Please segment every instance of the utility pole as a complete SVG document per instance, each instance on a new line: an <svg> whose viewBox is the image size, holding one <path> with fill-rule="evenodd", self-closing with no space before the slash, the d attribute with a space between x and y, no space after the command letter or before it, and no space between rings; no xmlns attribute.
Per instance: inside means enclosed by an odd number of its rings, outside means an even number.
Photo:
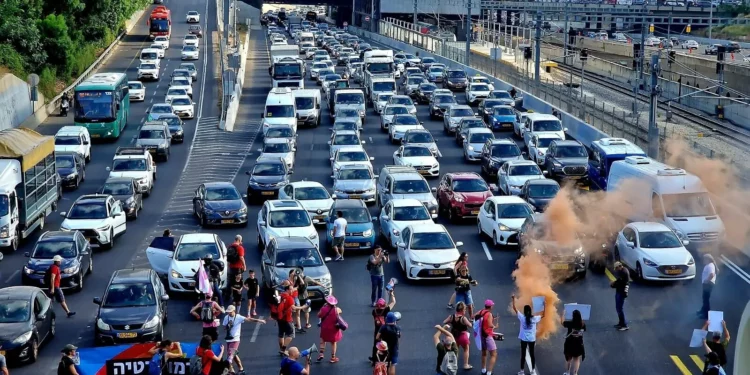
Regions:
<svg viewBox="0 0 750 375"><path fill-rule="evenodd" d="M418 17L418 0L414 0L413 3L413 23L414 27L417 27Z"/></svg>
<svg viewBox="0 0 750 375"><path fill-rule="evenodd" d="M644 68L643 70L644 62L645 49L646 31L646 20L645 16L642 17L641 38L640 50L639 63L639 73L637 87L640 88L640 83L644 81Z"/></svg>
<svg viewBox="0 0 750 375"><path fill-rule="evenodd" d="M670 11L669 16L669 20L667 32L667 41L671 42L671 34L672 18L672 14ZM672 46L673 48L678 46Z"/></svg>
<svg viewBox="0 0 750 375"><path fill-rule="evenodd" d="M541 41L542 19L542 14L541 10L537 10L536 15L536 22L535 51L535 82L538 86L540 83L540 76L541 54Z"/></svg>
<svg viewBox="0 0 750 375"><path fill-rule="evenodd" d="M709 43L711 42L712 36L712 29L713 11L713 1L710 7L710 15L708 33Z"/></svg>
<svg viewBox="0 0 750 375"><path fill-rule="evenodd" d="M472 0L467 0L467 4L468 4L467 8L466 27L466 34L465 57L465 62L464 62L466 66L470 66L470 56L471 48L470 48L472 36L473 36L472 29L471 18L472 14L471 10L472 4Z"/></svg>
<svg viewBox="0 0 750 375"><path fill-rule="evenodd" d="M569 11L569 6L572 1L566 1L564 17L565 17L563 33L565 35L564 38L563 63L567 65L568 55L568 44L570 36L568 31Z"/></svg>
<svg viewBox="0 0 750 375"><path fill-rule="evenodd" d="M374 33L375 31L375 13L374 9L375 5L375 1L373 0L371 0L371 5L370 24L370 31Z"/></svg>
<svg viewBox="0 0 750 375"><path fill-rule="evenodd" d="M648 135L648 153L649 157L654 159L658 158L659 152L659 144L660 140L659 135L659 130L656 121L656 113L658 105L658 96L659 92L658 82L660 66L659 63L660 54L653 54L651 60L651 77L650 100L649 122Z"/></svg>

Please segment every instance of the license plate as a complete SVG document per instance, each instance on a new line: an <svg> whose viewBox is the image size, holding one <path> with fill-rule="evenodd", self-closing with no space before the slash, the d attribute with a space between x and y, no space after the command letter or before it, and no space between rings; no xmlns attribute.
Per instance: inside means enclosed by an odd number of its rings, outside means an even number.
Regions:
<svg viewBox="0 0 750 375"><path fill-rule="evenodd" d="M272 191L264 191L260 194L265 195L272 195L275 193Z"/></svg>
<svg viewBox="0 0 750 375"><path fill-rule="evenodd" d="M118 333L117 336L118 338L122 338L126 339L131 338L135 338L137 337L137 333L133 332L121 332L123 333Z"/></svg>
<svg viewBox="0 0 750 375"><path fill-rule="evenodd" d="M419 174L424 175L429 174L429 171L425 170L421 170L417 172L419 172Z"/></svg>
<svg viewBox="0 0 750 375"><path fill-rule="evenodd" d="M314 219L320 220L324 220L325 217L322 215L317 215L319 216L314 216Z"/></svg>
<svg viewBox="0 0 750 375"><path fill-rule="evenodd" d="M361 195L349 195L349 199L360 199L361 197Z"/></svg>
<svg viewBox="0 0 750 375"><path fill-rule="evenodd" d="M678 275L682 273L682 270L678 269L674 270L666 270L666 274L673 275Z"/></svg>
<svg viewBox="0 0 750 375"><path fill-rule="evenodd" d="M479 211L477 210L471 211L471 214L474 215L478 215L479 213Z"/></svg>
<svg viewBox="0 0 750 375"><path fill-rule="evenodd" d="M428 273L430 275L444 275L446 274L446 270L441 269L439 270L429 270Z"/></svg>
<svg viewBox="0 0 750 375"><path fill-rule="evenodd" d="M234 220L230 220L232 219L228 220L222 220L221 223L224 224L230 224L234 223Z"/></svg>
<svg viewBox="0 0 750 375"><path fill-rule="evenodd" d="M512 124L506 123L502 124L502 127L507 128L513 127L512 126Z"/></svg>
<svg viewBox="0 0 750 375"><path fill-rule="evenodd" d="M98 134L91 134L91 137L94 138L98 138L101 136Z"/></svg>
<svg viewBox="0 0 750 375"><path fill-rule="evenodd" d="M345 246L348 247L358 247L360 246L359 243L345 243Z"/></svg>
<svg viewBox="0 0 750 375"><path fill-rule="evenodd" d="M551 267L551 269L556 270L568 270L568 264L553 264Z"/></svg>

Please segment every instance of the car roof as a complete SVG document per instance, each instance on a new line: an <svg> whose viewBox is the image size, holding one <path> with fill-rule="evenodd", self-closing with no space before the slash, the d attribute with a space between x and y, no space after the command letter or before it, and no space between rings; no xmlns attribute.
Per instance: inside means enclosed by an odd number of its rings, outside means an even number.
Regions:
<svg viewBox="0 0 750 375"><path fill-rule="evenodd" d="M449 233L446 229L442 224L432 223L425 223L423 224L411 225L412 231L414 233L438 233L442 232Z"/></svg>
<svg viewBox="0 0 750 375"><path fill-rule="evenodd" d="M388 104L387 103L386 108L392 108L399 107L408 109L408 106L403 104Z"/></svg>
<svg viewBox="0 0 750 375"><path fill-rule="evenodd" d="M472 109L470 106L462 104L454 104L450 106L450 109Z"/></svg>
<svg viewBox="0 0 750 375"><path fill-rule="evenodd" d="M478 174L474 172L453 172L451 173L447 173L447 176L448 175L454 179L464 180L469 179L482 179L482 177Z"/></svg>
<svg viewBox="0 0 750 375"><path fill-rule="evenodd" d="M338 199L335 200L331 210L342 208L361 208L366 207L365 202L360 199Z"/></svg>
<svg viewBox="0 0 750 375"><path fill-rule="evenodd" d="M556 140L552 142L559 146L583 146L581 143L575 140Z"/></svg>
<svg viewBox="0 0 750 375"><path fill-rule="evenodd" d="M146 130L163 130L164 126L165 127L167 126L164 124L145 124L140 127L141 130L145 129Z"/></svg>
<svg viewBox="0 0 750 375"><path fill-rule="evenodd" d="M556 139L561 140L559 136L557 134L553 133L547 133L541 132L543 133L534 133L533 136L543 139L548 138L552 138Z"/></svg>
<svg viewBox="0 0 750 375"><path fill-rule="evenodd" d="M341 166L340 169L340 170L347 169L365 169L370 170L370 166L368 164L362 163L353 163L351 164L346 164Z"/></svg>
<svg viewBox="0 0 750 375"><path fill-rule="evenodd" d="M81 196L74 202L77 203L93 203L106 202L107 198L111 196L110 195L104 194L89 194Z"/></svg>
<svg viewBox="0 0 750 375"><path fill-rule="evenodd" d="M290 185L296 188L309 187L314 187L325 188L321 183L314 181L295 181L297 182L292 182L288 185Z"/></svg>
<svg viewBox="0 0 750 375"><path fill-rule="evenodd" d="M515 141L511 139L507 138L495 138L491 140L491 145L500 144L510 144L517 145Z"/></svg>
<svg viewBox="0 0 750 375"><path fill-rule="evenodd" d="M111 177L106 179L105 184L107 183L114 182L131 182L135 179L134 178L126 177Z"/></svg>
<svg viewBox="0 0 750 375"><path fill-rule="evenodd" d="M265 155L261 154L256 160L256 165L259 164L280 164L285 165L285 163L281 158L277 156Z"/></svg>
<svg viewBox="0 0 750 375"><path fill-rule="evenodd" d="M211 233L187 233L189 234L184 234L180 237L179 242L182 243L215 243L215 235Z"/></svg>
<svg viewBox="0 0 750 375"><path fill-rule="evenodd" d="M279 251L288 250L292 250L296 249L303 248L307 249L314 248L314 244L306 237L298 236L292 236L288 237L275 237L276 245L276 250Z"/></svg>
<svg viewBox="0 0 750 375"><path fill-rule="evenodd" d="M149 282L153 271L154 270L142 268L133 268L131 269L124 269L118 270L114 272L111 279L110 284L120 284L138 282Z"/></svg>
<svg viewBox="0 0 750 375"><path fill-rule="evenodd" d="M206 188L235 188L235 186L230 182L208 182L204 184Z"/></svg>
<svg viewBox="0 0 750 375"><path fill-rule="evenodd" d="M280 199L276 200L272 200L268 201L268 205L271 211L287 210L304 209L304 208L299 201L291 199Z"/></svg>
<svg viewBox="0 0 750 375"><path fill-rule="evenodd" d="M537 165L536 162L529 160L513 160L506 162L510 166L529 165Z"/></svg>
<svg viewBox="0 0 750 375"><path fill-rule="evenodd" d="M408 207L423 206L423 205L419 200L411 198L408 198L404 199L393 199L389 202L392 202L393 207Z"/></svg>
<svg viewBox="0 0 750 375"><path fill-rule="evenodd" d="M43 241L64 240L71 240L75 238L76 231L49 231L42 234L38 240L39 242Z"/></svg>
<svg viewBox="0 0 750 375"><path fill-rule="evenodd" d="M31 294L40 290L39 288L31 286L11 286L0 289L0 300L10 300L27 299L31 298Z"/></svg>
<svg viewBox="0 0 750 375"><path fill-rule="evenodd" d="M633 222L628 224L628 226L632 227L640 232L667 232L671 230L668 227L661 223L651 222Z"/></svg>
<svg viewBox="0 0 750 375"><path fill-rule="evenodd" d="M264 139L264 143L267 144L288 144L289 142L290 141L286 138L266 138L268 139Z"/></svg>
<svg viewBox="0 0 750 375"><path fill-rule="evenodd" d="M336 135L356 135L359 133L358 132L354 130L350 130L340 129L332 132L332 137ZM351 120L355 122L357 121L355 120Z"/></svg>
<svg viewBox="0 0 750 375"><path fill-rule="evenodd" d="M494 196L487 199L496 204L511 204L520 203L522 204L527 202L518 196L511 195L509 196Z"/></svg>
<svg viewBox="0 0 750 375"><path fill-rule="evenodd" d="M76 155L81 155L77 152L73 151L67 151L65 152L55 152L55 156L57 157L60 156L71 157L75 158Z"/></svg>
<svg viewBox="0 0 750 375"><path fill-rule="evenodd" d="M400 171L396 173L391 174L391 177L395 180L403 181L408 180L424 180L424 179L421 174L419 174L415 169L412 171Z"/></svg>
<svg viewBox="0 0 750 375"><path fill-rule="evenodd" d="M341 147L337 149L337 153L344 152L362 152L366 153L366 152L362 146L352 145L347 145Z"/></svg>
<svg viewBox="0 0 750 375"><path fill-rule="evenodd" d="M487 128L470 128L469 130L468 128L468 133L483 133L494 134L493 131Z"/></svg>
<svg viewBox="0 0 750 375"><path fill-rule="evenodd" d="M552 185L559 186L558 182L552 179L546 178L542 179L538 179L530 180L526 181L526 184L533 185Z"/></svg>

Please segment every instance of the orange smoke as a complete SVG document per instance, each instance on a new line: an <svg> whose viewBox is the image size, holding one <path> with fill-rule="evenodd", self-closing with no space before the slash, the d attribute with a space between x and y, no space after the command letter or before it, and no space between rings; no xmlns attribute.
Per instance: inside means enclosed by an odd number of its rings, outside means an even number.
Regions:
<svg viewBox="0 0 750 375"><path fill-rule="evenodd" d="M549 268L534 250L525 255L518 260L518 267L512 274L518 291L516 294L517 298L516 305L519 311L522 311L524 305L532 305L532 297L541 296L545 296L545 311L544 316L537 327L537 339L544 340L548 338L560 328L559 319L556 305L560 301L557 295L552 289L553 282Z"/></svg>

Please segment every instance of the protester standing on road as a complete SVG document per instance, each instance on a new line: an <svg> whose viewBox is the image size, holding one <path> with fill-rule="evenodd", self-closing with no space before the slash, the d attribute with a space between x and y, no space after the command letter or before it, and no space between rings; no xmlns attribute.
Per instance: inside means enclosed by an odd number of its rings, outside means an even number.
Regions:
<svg viewBox="0 0 750 375"><path fill-rule="evenodd" d="M703 289L702 296L702 308L696 313L700 319L708 319L708 311L711 310L710 305L710 300L711 294L716 282L716 277L718 273L718 268L712 254L704 254L703 258L704 260L704 265L702 273L702 285Z"/></svg>
<svg viewBox="0 0 750 375"><path fill-rule="evenodd" d="M401 335L401 330L397 323L397 315L393 312L389 312L386 316L385 325L381 327L379 332L376 337L376 340L381 341L379 340L385 341L389 350L387 360L390 364L388 373L391 375L396 375L396 367L398 363L399 351L399 342Z"/></svg>
<svg viewBox="0 0 750 375"><path fill-rule="evenodd" d="M201 364L202 368L201 373L203 375L210 375L214 362L221 362L223 357L225 348L223 344L220 347L220 352L218 356L213 352L211 347L214 341L211 336L204 335L201 339L195 354L201 358Z"/></svg>
<svg viewBox="0 0 750 375"><path fill-rule="evenodd" d="M517 310L515 303L516 297L512 294L511 299L512 308L520 322L520 327L519 338L521 342L520 370L518 375L524 375L524 371L526 360L527 348L531 363L530 374L536 374L535 365L535 346L537 325L541 320L544 314L544 310L538 315L533 315L531 305L524 305L523 309L523 313Z"/></svg>
<svg viewBox="0 0 750 375"><path fill-rule="evenodd" d="M183 354L181 346L178 342L173 342L170 340L164 340L156 343L148 352L152 356L149 363L148 372L149 375L161 375L165 373L165 369L167 366L167 361L176 358L182 358ZM154 369L158 367L158 371Z"/></svg>
<svg viewBox="0 0 750 375"><path fill-rule="evenodd" d="M464 303L468 310L469 316L473 316L474 308L473 300L471 292L471 285L478 285L478 282L469 275L467 266L460 268L455 280L456 287L455 288L455 298L458 303Z"/></svg>
<svg viewBox="0 0 750 375"><path fill-rule="evenodd" d="M191 309L190 314L202 322L202 331L201 336L210 336L214 341L218 340L218 327L220 322L218 318L220 314L224 313L224 309L216 302L212 300L212 294L204 294L204 301L201 301Z"/></svg>
<svg viewBox="0 0 750 375"><path fill-rule="evenodd" d="M256 308L257 306L257 299L259 296L260 289L258 280L256 279L254 270L249 270L248 273L249 273L248 277L244 282L244 287L247 291L247 298L248 314L254 317L257 316Z"/></svg>
<svg viewBox="0 0 750 375"><path fill-rule="evenodd" d="M346 234L347 221L343 217L343 211L337 211L337 219L335 219L333 226L333 231L332 235L333 239L333 249L336 255L335 261L343 261L344 259L345 238Z"/></svg>
<svg viewBox="0 0 750 375"><path fill-rule="evenodd" d="M472 324L466 316L466 304L463 302L457 302L455 313L446 318L442 324L450 326L450 332L456 343L463 351L464 361L463 370L469 370L473 368L469 363L470 351L470 331Z"/></svg>
<svg viewBox="0 0 750 375"><path fill-rule="evenodd" d="M615 270L615 280L609 285L615 289L616 310L618 315L618 322L614 327L620 331L625 331L629 329L625 318L624 309L624 304L629 292L629 285L631 281L629 272L622 264L621 262L615 262L614 266Z"/></svg>
<svg viewBox="0 0 750 375"><path fill-rule="evenodd" d="M48 284L50 297L54 297L64 310L68 317L73 317L76 313L70 310L67 305L64 294L60 286L61 275L60 266L63 259L60 255L55 255L53 258L53 264L50 266L45 275Z"/></svg>
<svg viewBox="0 0 750 375"><path fill-rule="evenodd" d="M241 361L237 353L239 349L241 333L241 325L245 322L251 321L265 324L265 320L247 317L242 316L236 313L236 309L234 305L227 306L226 313L222 325L226 327L227 332L226 333L225 339L227 346L227 360L229 363L230 372L234 372L234 367L232 363L236 363L239 369L238 375L244 375L244 369Z"/></svg>
<svg viewBox="0 0 750 375"><path fill-rule="evenodd" d="M371 305L375 308L377 300L383 298L384 276L383 263L389 263L389 256L385 253L380 245L375 245L374 252L368 259L367 268L369 270L371 281Z"/></svg>
<svg viewBox="0 0 750 375"><path fill-rule="evenodd" d="M371 355L369 358L370 362L375 362L376 357L375 357L377 349L376 347L378 342L377 336L381 327L385 325L387 314L391 312L396 303L395 294L393 288L389 292L389 302L386 303L385 299L381 298L376 301L375 307L372 312L372 314L374 321L374 342Z"/></svg>
<svg viewBox="0 0 750 375"><path fill-rule="evenodd" d="M293 316L294 311L302 308L296 305L292 293L292 286L289 280L285 280L280 284L283 291L280 295L280 300L277 309L277 316L279 347L279 352L281 355L285 355L286 351L295 335L294 321Z"/></svg>
<svg viewBox="0 0 750 375"><path fill-rule="evenodd" d="M62 355L61 359L58 365L57 375L79 375L76 366L80 361L78 356L76 352L78 348L72 344L68 344L61 350Z"/></svg>
<svg viewBox="0 0 750 375"><path fill-rule="evenodd" d="M464 268L468 268L468 256L469 256L467 252L462 252L457 260L453 270L455 275L459 275L459 269ZM449 302L447 306L448 309L453 309L456 295L455 290L450 298Z"/></svg>
<svg viewBox="0 0 750 375"><path fill-rule="evenodd" d="M484 309L480 310L475 317L475 322L480 321L481 326L479 327L481 338L481 345L482 351L481 358L482 374L487 374L492 375L497 356L497 347L494 338L495 334L494 329L496 326L492 310L495 302L489 299L485 301Z"/></svg>
<svg viewBox="0 0 750 375"><path fill-rule="evenodd" d="M717 332L709 333L712 338L710 341L705 341L706 347L712 352L716 353L719 359L719 364L722 366L726 366L728 361L727 358L726 349L729 343L731 338L728 329L727 329L725 321L722 321L723 332ZM711 322L706 321L702 329L707 330Z"/></svg>
<svg viewBox="0 0 750 375"><path fill-rule="evenodd" d="M586 326L582 319L581 314L579 310L574 310L572 314L572 320L566 322L564 312L561 314L560 319L562 326L567 329L567 333L565 337L564 346L564 354L566 362L566 369L563 375L577 375L581 363L585 358L585 350L583 340L583 333L586 329Z"/></svg>
<svg viewBox="0 0 750 375"><path fill-rule="evenodd" d="M231 291L231 304L235 306L239 312L242 299L242 292L244 288L244 284L242 278L242 273L235 273L235 278L229 281L229 288Z"/></svg>
<svg viewBox="0 0 750 375"><path fill-rule="evenodd" d="M301 306L301 310L296 317L296 324L297 328L300 332L305 333L307 329L311 329L310 316L311 309L310 305L306 303L308 301L309 297L308 287L312 285L315 286L319 286L323 287L323 285L314 279L304 274L304 268L300 266L296 274L296 278L298 282L297 293L299 301L298 306ZM301 319L300 315L304 312L305 321L304 329L301 324Z"/></svg>
<svg viewBox="0 0 750 375"><path fill-rule="evenodd" d="M219 262L214 262L211 255L206 255L203 259L204 265L204 269L211 285L212 293L210 297L214 297L220 306L224 305L224 301L223 294L221 290L221 275L222 269L220 265L223 263ZM197 273L196 274L196 280L198 280Z"/></svg>
<svg viewBox="0 0 750 375"><path fill-rule="evenodd" d="M245 256L245 250L243 244L243 237L239 234L235 236L235 240L227 249L227 254L226 259L229 264L227 278L229 284L235 279L235 275L238 274L242 275L246 269ZM227 298L229 298L231 294L231 288L227 288Z"/></svg>
<svg viewBox="0 0 750 375"><path fill-rule="evenodd" d="M371 358L371 363L373 367L373 375L387 375L390 364L388 361L389 354L388 351L388 344L384 341L377 341L374 346L375 350L375 354Z"/></svg>
<svg viewBox="0 0 750 375"><path fill-rule="evenodd" d="M280 366L280 374L285 375L309 375L311 362L309 355L305 358L305 364L304 368L297 360L300 356L300 350L296 347L290 347L286 355L282 360Z"/></svg>
<svg viewBox="0 0 750 375"><path fill-rule="evenodd" d="M458 367L458 346L453 335L450 333L450 326L442 327L439 325L435 325L436 332L433 337L433 345L435 346L437 353L437 360L436 373L439 375L456 375Z"/></svg>
<svg viewBox="0 0 750 375"><path fill-rule="evenodd" d="M338 301L332 294L325 298L326 303L321 309L318 314L320 330L320 352L317 361L321 362L325 356L324 354L326 343L331 343L331 356L330 363L337 363L340 359L336 356L338 343L343 337L343 331L339 321L339 317L342 311L337 305Z"/></svg>
<svg viewBox="0 0 750 375"><path fill-rule="evenodd" d="M720 364L718 355L714 352L709 351L708 347L705 346L705 339L704 341L704 346L708 352L705 356L706 360L705 365L706 369L704 370L703 375L727 375L726 372Z"/></svg>

